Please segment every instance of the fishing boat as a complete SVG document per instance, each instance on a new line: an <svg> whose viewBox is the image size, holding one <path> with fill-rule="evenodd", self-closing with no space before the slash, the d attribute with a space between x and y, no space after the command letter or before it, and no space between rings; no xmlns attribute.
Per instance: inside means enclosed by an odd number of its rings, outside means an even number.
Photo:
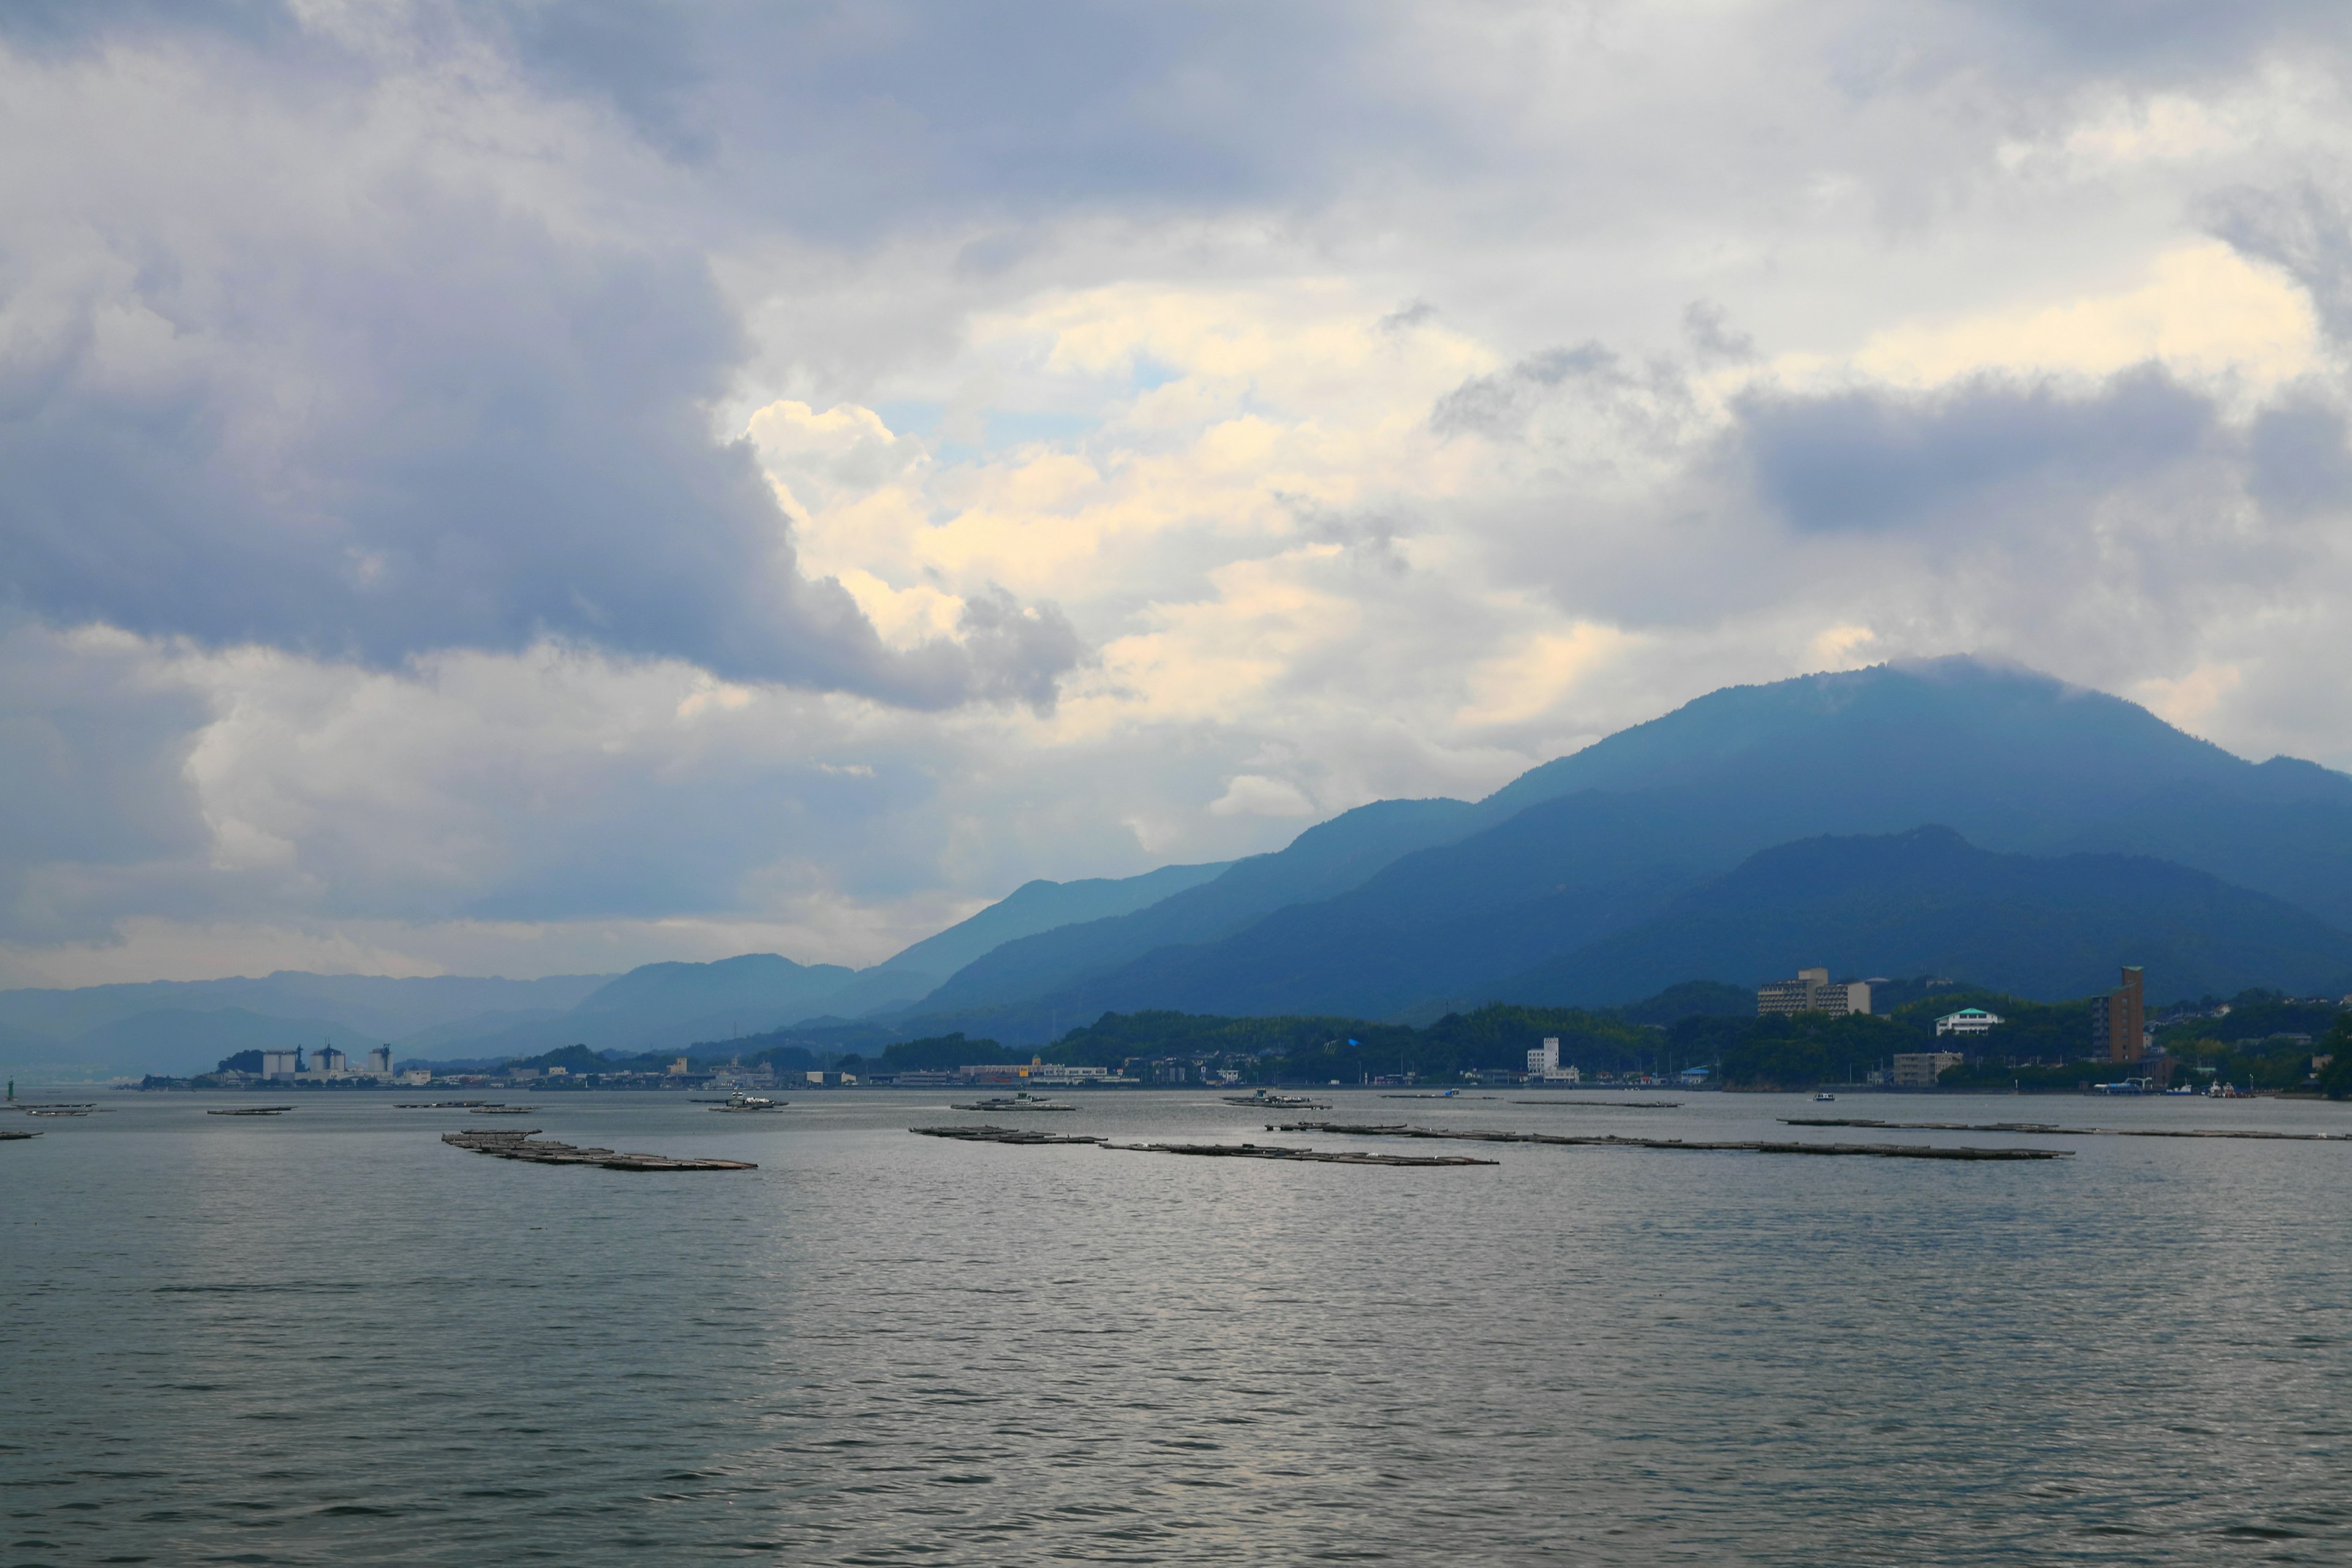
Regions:
<svg viewBox="0 0 2352 1568"><path fill-rule="evenodd" d="M1816 1103L1824 1103L1834 1102L1836 1096L1832 1093L1826 1091L1817 1092L1813 1099Z"/></svg>
<svg viewBox="0 0 2352 1568"><path fill-rule="evenodd" d="M723 1103L714 1106L714 1110L722 1112L759 1112L779 1110L788 1106L790 1102L775 1100L738 1091Z"/></svg>
<svg viewBox="0 0 2352 1568"><path fill-rule="evenodd" d="M1282 1109L1330 1109L1328 1102L1317 1102L1308 1098L1275 1095L1262 1089L1251 1096L1242 1097L1225 1096L1225 1103L1255 1108Z"/></svg>

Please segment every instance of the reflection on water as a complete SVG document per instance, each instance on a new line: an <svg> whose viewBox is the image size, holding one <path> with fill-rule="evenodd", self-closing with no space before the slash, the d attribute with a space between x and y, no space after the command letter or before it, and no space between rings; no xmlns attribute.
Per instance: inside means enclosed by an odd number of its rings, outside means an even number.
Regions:
<svg viewBox="0 0 2352 1568"><path fill-rule="evenodd" d="M1397 1170L968 1145L907 1136L909 1122L952 1119L944 1096L826 1092L772 1118L720 1117L667 1097L548 1096L530 1125L572 1142L758 1160L758 1173L660 1176L493 1162L438 1143L459 1118L392 1109L390 1096L307 1097L284 1119L205 1118L219 1100L110 1095L119 1109L0 1147L0 1556L12 1563L955 1562L2195 1563L2352 1561L2345 1409L2352 1386L2352 1145L2037 1139L2080 1151L2070 1163L1979 1165L1503 1146L1493 1169ZM1812 1109L1802 1098L1693 1095L1677 1110L1592 1112L1475 1100L1395 1103L1344 1093L1333 1117L1758 1138ZM2352 1130L2352 1110L2326 1105L1852 1098L1853 1114ZM1202 1094L1089 1094L1055 1129L1160 1138L1264 1137L1266 1117ZM1984 1133L1866 1135L1985 1144Z"/></svg>

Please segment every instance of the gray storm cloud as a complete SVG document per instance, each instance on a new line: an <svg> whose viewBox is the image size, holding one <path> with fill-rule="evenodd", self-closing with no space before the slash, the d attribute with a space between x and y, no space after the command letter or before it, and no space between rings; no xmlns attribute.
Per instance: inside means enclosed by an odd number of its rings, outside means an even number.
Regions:
<svg viewBox="0 0 2352 1568"><path fill-rule="evenodd" d="M0 942L124 942L121 921L642 921L803 908L809 931L901 901L940 918L1036 875L1095 875L1267 848L1297 823L1213 806L1247 777L1267 800L1481 792L1519 767L1716 685L1902 652L2000 651L2116 690L2177 677L2310 752L2352 721L2334 681L2352 471L2340 353L2352 337L2352 205L2294 116L2327 122L2351 14L2336 5L2130 0L1785 4L1704 12L1622 5L708 4L31 0L0 8L0 771L16 813L0 832ZM1875 332L2012 318L2138 289L2151 258L2218 237L2310 302L2322 342L2260 323L2284 378L2168 362L2047 372L2003 360L1894 384L1848 361ZM883 432L806 483L731 434L779 399ZM944 414L973 400L969 428L1058 432L958 448Z"/></svg>
<svg viewBox="0 0 2352 1568"><path fill-rule="evenodd" d="M2217 423L2211 401L2153 369L2117 376L2093 397L2072 396L2053 385L1991 376L1929 395L1878 390L1807 396L1757 391L1738 400L1738 443L1758 497L1800 531L1844 531L1902 528L2014 501L2021 492L2066 491L2084 501L2195 456Z"/></svg>
<svg viewBox="0 0 2352 1568"><path fill-rule="evenodd" d="M95 622L214 647L249 642L380 666L446 648L513 650L547 637L636 657L680 657L724 677L842 689L920 709L1013 699L1046 709L1080 648L1052 606L979 612L976 642L890 648L839 584L801 573L785 521L746 447L714 439L710 416L747 346L701 256L656 234L637 240L592 229L480 172L436 173L432 123L326 137L317 153L278 138L253 165L250 142L171 112L226 106L242 87L298 100L303 91L219 61L176 84L183 100L152 108L89 89L104 61L70 56L19 107L55 135L87 134L111 180L20 166L11 174L26 243L0 258L0 468L7 472L0 574L16 605L58 625ZM378 139L417 156L382 166ZM60 104L89 122L55 124Z"/></svg>

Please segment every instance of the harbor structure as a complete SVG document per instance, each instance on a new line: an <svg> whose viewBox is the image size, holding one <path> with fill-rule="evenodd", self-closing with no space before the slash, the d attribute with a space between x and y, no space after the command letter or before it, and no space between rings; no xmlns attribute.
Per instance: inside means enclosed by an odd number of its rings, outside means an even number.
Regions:
<svg viewBox="0 0 2352 1568"><path fill-rule="evenodd" d="M1045 1063L1035 1056L1028 1064L971 1064L959 1067L958 1075L964 1082L974 1084L1065 1085L1133 1081L1105 1068Z"/></svg>
<svg viewBox="0 0 2352 1568"><path fill-rule="evenodd" d="M2090 1026L2092 1057L2103 1056L2111 1062L2140 1062L2145 1057L2147 1049L2143 969L2139 966L2124 966L2121 970L2121 984L2116 989L2092 999Z"/></svg>
<svg viewBox="0 0 2352 1568"><path fill-rule="evenodd" d="M1793 980L1769 982L1757 990L1759 1016L1785 1016L1819 1011L1832 1017L1871 1013L1870 987L1867 982L1831 983L1826 967L1801 969Z"/></svg>

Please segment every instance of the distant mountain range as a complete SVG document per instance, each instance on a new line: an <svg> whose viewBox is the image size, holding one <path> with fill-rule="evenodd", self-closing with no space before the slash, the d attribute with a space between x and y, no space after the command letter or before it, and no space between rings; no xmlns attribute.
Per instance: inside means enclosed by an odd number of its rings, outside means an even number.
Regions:
<svg viewBox="0 0 2352 1568"><path fill-rule="evenodd" d="M2352 775L2284 757L2255 765L2176 730L2134 704L2011 668L1954 658L1724 689L1529 772L1483 801L1378 801L1308 829L1284 849L1223 865L1171 866L1136 878L1026 884L1001 902L864 972L764 955L532 982L316 976L0 994L0 1057L89 1071L191 1070L235 1049L337 1031L338 1043L389 1041L404 1057L498 1058L583 1043L597 1050L669 1050L791 1026L852 1020L903 1037L964 1031L1027 1045L1113 1010L1425 1018L1487 1001L1589 1005L1624 1004L1686 980L1752 984L1815 963L1848 974L1952 973L2025 996L2057 998L2108 985L2117 963L2143 963L2160 998L2270 984L2304 992L2352 988Z"/></svg>

